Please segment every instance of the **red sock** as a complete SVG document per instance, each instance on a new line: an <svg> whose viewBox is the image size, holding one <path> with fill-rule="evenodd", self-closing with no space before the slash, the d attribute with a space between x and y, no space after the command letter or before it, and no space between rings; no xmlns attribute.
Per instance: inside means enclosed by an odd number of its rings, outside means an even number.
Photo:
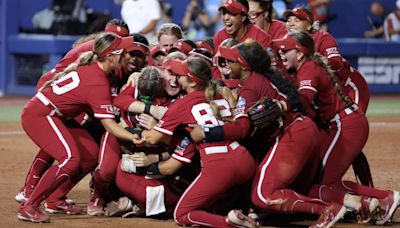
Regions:
<svg viewBox="0 0 400 228"><path fill-rule="evenodd" d="M30 204L36 207L54 191L62 184L69 179L69 174L67 174L60 169L57 165L53 165L46 171L42 177L34 190L29 198L25 204L26 205Z"/></svg>
<svg viewBox="0 0 400 228"><path fill-rule="evenodd" d="M54 158L53 158L46 153L44 151L40 150L37 155L36 155L29 171L26 177L25 183L23 189L27 192L29 197L30 194L34 189L40 180L42 176L52 164L54 162Z"/></svg>

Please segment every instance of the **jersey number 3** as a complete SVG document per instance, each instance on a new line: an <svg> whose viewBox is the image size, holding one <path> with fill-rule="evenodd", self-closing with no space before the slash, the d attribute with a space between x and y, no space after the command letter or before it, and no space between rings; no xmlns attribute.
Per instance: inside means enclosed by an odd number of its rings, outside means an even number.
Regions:
<svg viewBox="0 0 400 228"><path fill-rule="evenodd" d="M51 85L54 93L58 95L60 95L66 93L79 86L80 80L80 79L77 72L76 71L72 71L58 79L59 80L55 80Z"/></svg>

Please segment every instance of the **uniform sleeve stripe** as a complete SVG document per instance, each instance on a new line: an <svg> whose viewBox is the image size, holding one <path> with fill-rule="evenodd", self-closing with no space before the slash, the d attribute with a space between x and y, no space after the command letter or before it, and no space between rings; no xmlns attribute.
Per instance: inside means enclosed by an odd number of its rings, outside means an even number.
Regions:
<svg viewBox="0 0 400 228"><path fill-rule="evenodd" d="M331 54L326 57L328 58L337 57L341 57L341 55L337 53L335 54Z"/></svg>
<svg viewBox="0 0 400 228"><path fill-rule="evenodd" d="M248 115L243 113L244 114L239 114L235 116L234 117L233 119L235 120L241 117L248 117Z"/></svg>
<svg viewBox="0 0 400 228"><path fill-rule="evenodd" d="M153 128L153 129L162 133L165 134L172 136L173 134L174 133L170 131L156 126L154 127Z"/></svg>
<svg viewBox="0 0 400 228"><path fill-rule="evenodd" d="M179 161L181 161L185 163L191 163L191 159L185 158L180 156L175 153L171 155L173 156L172 157Z"/></svg>
<svg viewBox="0 0 400 228"><path fill-rule="evenodd" d="M110 114L102 114L94 113L94 116L97 118L109 118L113 119L116 117L114 115Z"/></svg>
<svg viewBox="0 0 400 228"><path fill-rule="evenodd" d="M319 92L313 87L309 86L303 86L299 88L299 91L303 89L306 89L314 91L315 93Z"/></svg>

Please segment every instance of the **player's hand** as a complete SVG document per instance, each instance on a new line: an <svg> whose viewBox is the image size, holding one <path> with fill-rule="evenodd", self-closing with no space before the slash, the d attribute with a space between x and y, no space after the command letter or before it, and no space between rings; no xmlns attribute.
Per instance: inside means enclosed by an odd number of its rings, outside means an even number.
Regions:
<svg viewBox="0 0 400 228"><path fill-rule="evenodd" d="M123 91L126 87L131 86L136 86L134 85L138 83L137 82L141 74L140 72L135 72L133 73L129 76L126 84L121 87L121 91Z"/></svg>
<svg viewBox="0 0 400 228"><path fill-rule="evenodd" d="M236 106L237 101L236 100L232 93L232 91L226 86L221 86L223 87L217 86L217 91L224 99L228 101L229 105L231 108L235 108Z"/></svg>
<svg viewBox="0 0 400 228"><path fill-rule="evenodd" d="M136 152L130 157L133 159L134 163L137 167L146 167L156 162L154 158L157 156L149 155L148 155L143 152ZM157 159L158 161L158 156Z"/></svg>
<svg viewBox="0 0 400 228"><path fill-rule="evenodd" d="M134 135L132 139L132 141L135 145L140 146L144 146L145 142L146 144L146 140L145 138L141 138L137 135Z"/></svg>
<svg viewBox="0 0 400 228"><path fill-rule="evenodd" d="M189 124L188 126L193 128L191 132L190 133L192 140L197 143L198 142L202 142L205 137L205 133L203 128L197 124Z"/></svg>
<svg viewBox="0 0 400 228"><path fill-rule="evenodd" d="M140 114L139 117L139 125L147 129L148 130L152 129L157 123L157 120L153 117L151 115L145 114Z"/></svg>

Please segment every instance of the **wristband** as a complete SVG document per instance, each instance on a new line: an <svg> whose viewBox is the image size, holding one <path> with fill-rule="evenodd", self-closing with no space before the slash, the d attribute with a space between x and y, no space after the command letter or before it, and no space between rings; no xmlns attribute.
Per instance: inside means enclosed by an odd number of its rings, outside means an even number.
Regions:
<svg viewBox="0 0 400 228"><path fill-rule="evenodd" d="M158 156L159 162L163 161L163 157L162 153L159 153Z"/></svg>
<svg viewBox="0 0 400 228"><path fill-rule="evenodd" d="M154 163L148 167L147 168L147 174L150 175L161 175L160 171L159 170L158 163Z"/></svg>
<svg viewBox="0 0 400 228"><path fill-rule="evenodd" d="M150 113L151 105L152 104L146 103L145 105L144 112L142 113L146 114L151 115Z"/></svg>
<svg viewBox="0 0 400 228"><path fill-rule="evenodd" d="M224 141L224 130L222 126L218 126L216 127L208 128L204 129L205 133L205 139L203 139L207 142L215 142Z"/></svg>

